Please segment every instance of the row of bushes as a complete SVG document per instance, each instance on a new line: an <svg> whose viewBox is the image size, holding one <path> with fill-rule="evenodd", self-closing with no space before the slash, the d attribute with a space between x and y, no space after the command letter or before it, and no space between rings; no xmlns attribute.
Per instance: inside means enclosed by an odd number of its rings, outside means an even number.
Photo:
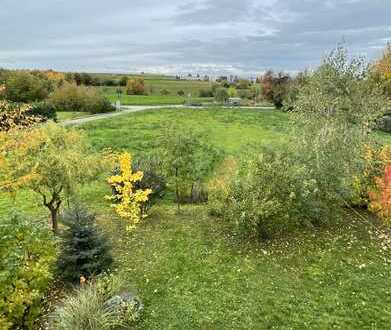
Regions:
<svg viewBox="0 0 391 330"><path fill-rule="evenodd" d="M79 112L100 113L112 111L113 109L109 101L95 89L66 82L65 77L62 81L52 72L42 73L44 72L12 71L7 72L4 76L3 88L0 91L0 97L10 102L21 103L35 103L31 111L50 119L55 119L55 111L72 111Z"/></svg>

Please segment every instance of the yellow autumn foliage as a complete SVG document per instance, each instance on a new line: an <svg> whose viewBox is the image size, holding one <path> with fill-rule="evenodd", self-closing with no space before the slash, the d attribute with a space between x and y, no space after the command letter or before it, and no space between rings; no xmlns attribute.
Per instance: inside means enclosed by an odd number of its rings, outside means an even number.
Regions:
<svg viewBox="0 0 391 330"><path fill-rule="evenodd" d="M135 183L142 180L143 176L143 172L139 171L135 172L132 171L132 156L126 152L118 155L119 170L120 174L109 177L107 181L115 190L116 194L112 196L107 196L108 199L114 201L112 208L114 209L118 216L128 221L127 230L133 230L142 219L141 205L147 201L148 201L148 196L152 193L152 189L146 189L144 190L135 188Z"/></svg>

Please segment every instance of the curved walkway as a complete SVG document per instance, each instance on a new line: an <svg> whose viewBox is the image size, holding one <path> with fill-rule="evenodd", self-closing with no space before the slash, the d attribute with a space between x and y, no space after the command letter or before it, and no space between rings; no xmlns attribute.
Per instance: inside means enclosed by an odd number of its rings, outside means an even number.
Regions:
<svg viewBox="0 0 391 330"><path fill-rule="evenodd" d="M92 115L85 117L67 120L60 122L61 125L68 126L75 126L94 121L107 118L119 116L130 113L135 112L154 109L171 108L183 108L183 105L158 105L156 106L121 106L121 110L113 112L100 114Z"/></svg>

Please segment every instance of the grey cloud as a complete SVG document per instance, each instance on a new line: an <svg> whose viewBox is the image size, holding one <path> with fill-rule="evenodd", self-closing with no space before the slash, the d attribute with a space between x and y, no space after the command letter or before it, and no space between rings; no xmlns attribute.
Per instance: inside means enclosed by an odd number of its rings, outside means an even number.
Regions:
<svg viewBox="0 0 391 330"><path fill-rule="evenodd" d="M244 0L240 1L228 0L171 0L167 2L155 0L118 0L114 2L87 0L52 0L28 1L2 0L0 15L0 66L11 67L38 67L65 70L108 71L128 71L135 70L172 72L186 70L256 72L270 67L278 69L295 70L318 64L321 57L343 39L353 53L366 54L370 59L378 55L381 48L391 37L391 2L387 0Z"/></svg>

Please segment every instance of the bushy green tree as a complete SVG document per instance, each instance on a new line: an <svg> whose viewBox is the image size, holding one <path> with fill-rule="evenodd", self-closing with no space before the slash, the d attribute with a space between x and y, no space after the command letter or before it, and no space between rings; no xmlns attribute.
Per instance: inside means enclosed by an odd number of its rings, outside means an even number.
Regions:
<svg viewBox="0 0 391 330"><path fill-rule="evenodd" d="M281 109L284 103L283 102L285 97L288 90L288 85L290 80L290 76L281 72L276 74L272 71L267 71L261 79L261 85L262 89L261 90L263 95L266 100L274 104L277 109Z"/></svg>
<svg viewBox="0 0 391 330"><path fill-rule="evenodd" d="M53 123L26 130L15 129L0 135L0 185L0 190L16 192L22 188L31 190L40 196L42 203L50 212L53 232L58 233L58 214L64 199L70 197L80 185L96 178L97 174L104 168L106 159L103 155L93 152L85 137L76 130L69 130Z"/></svg>
<svg viewBox="0 0 391 330"><path fill-rule="evenodd" d="M28 72L24 71L13 71L9 73L9 74L5 83L5 92L4 94L6 99L13 102L22 102L27 103L36 101L40 101L44 99L48 96L50 88L50 84L48 80L42 79Z"/></svg>
<svg viewBox="0 0 391 330"><path fill-rule="evenodd" d="M229 97L227 89L222 87L220 87L215 90L215 100L219 103L226 103Z"/></svg>
<svg viewBox="0 0 391 330"><path fill-rule="evenodd" d="M76 203L72 208L66 210L62 217L63 222L69 228L64 232L62 249L58 259L58 267L60 276L66 280L73 282L78 282L81 276L87 279L94 275L97 275L107 270L111 265L113 260L110 251L110 247L106 238L98 229L95 216L84 207Z"/></svg>
<svg viewBox="0 0 391 330"><path fill-rule="evenodd" d="M203 141L199 135L191 131L173 126L167 130L164 135L160 138L161 154L166 176L168 179L168 183L172 185L175 191L175 196L179 211L180 209L180 203L186 200L186 197L191 196L194 192L193 190L196 184L201 182L205 175L210 172L218 158L218 151Z"/></svg>
<svg viewBox="0 0 391 330"><path fill-rule="evenodd" d="M342 48L338 48L327 57L317 71L308 78L308 82L301 88L294 106L294 118L296 122L292 142L286 145L286 151L280 154L264 151L245 167L245 171L231 185L224 205L226 217L251 233L264 237L285 233L306 226L315 226L332 223L338 216L343 207L350 205L355 193L354 182L363 171L365 152L366 147L372 143L371 129L386 103L382 95L382 91L373 87L366 77L368 73L366 63L360 58L349 59L347 52Z"/></svg>
<svg viewBox="0 0 391 330"><path fill-rule="evenodd" d="M49 104L59 111L99 113L103 113L115 110L107 98L106 98L95 89L90 87L78 86L73 84L65 83L52 94L48 100Z"/></svg>

